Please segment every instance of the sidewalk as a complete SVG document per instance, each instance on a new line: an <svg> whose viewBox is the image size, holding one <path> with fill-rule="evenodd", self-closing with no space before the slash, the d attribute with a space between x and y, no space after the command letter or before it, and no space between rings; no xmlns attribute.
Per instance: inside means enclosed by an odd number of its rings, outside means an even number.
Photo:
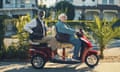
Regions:
<svg viewBox="0 0 120 72"><path fill-rule="evenodd" d="M12 63L6 62L1 62L0 65L0 72L120 72L120 63L102 63L97 66L93 69L88 68L84 63L82 64L64 64L52 63L48 63L46 64L44 69L34 69L33 66L32 68L30 63L24 63L16 62Z"/></svg>
<svg viewBox="0 0 120 72"><path fill-rule="evenodd" d="M120 47L115 47L117 48L109 48L104 50L104 54L105 58L102 60L100 61L110 63L112 62L112 63L116 62L120 62Z"/></svg>
<svg viewBox="0 0 120 72"><path fill-rule="evenodd" d="M101 63L101 64L97 66L94 70L96 72L120 72L120 63Z"/></svg>

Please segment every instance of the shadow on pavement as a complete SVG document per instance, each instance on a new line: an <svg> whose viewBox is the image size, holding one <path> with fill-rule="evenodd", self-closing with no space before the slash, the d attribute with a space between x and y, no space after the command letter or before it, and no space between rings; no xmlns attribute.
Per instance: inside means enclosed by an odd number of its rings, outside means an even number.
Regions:
<svg viewBox="0 0 120 72"><path fill-rule="evenodd" d="M44 66L46 67L42 69L35 69L30 65L32 64L26 63L5 63L0 66L1 67L2 66L6 66L4 68L0 69L0 72L1 72L2 69L2 72L97 72L95 71L94 71L91 69L87 67L81 67L84 65L80 64L64 64L52 63L48 63ZM77 68L78 66L78 70Z"/></svg>
<svg viewBox="0 0 120 72"><path fill-rule="evenodd" d="M83 68L78 69L78 72L99 72L93 69L95 68L93 68L85 67L81 67Z"/></svg>
<svg viewBox="0 0 120 72"><path fill-rule="evenodd" d="M66 64L52 63L47 63L43 69L34 69L31 65L30 63L26 62L25 63L21 62L3 62L5 63L0 63L0 72L98 72L93 70L95 69L93 69L89 68L83 64L79 63L80 64Z"/></svg>

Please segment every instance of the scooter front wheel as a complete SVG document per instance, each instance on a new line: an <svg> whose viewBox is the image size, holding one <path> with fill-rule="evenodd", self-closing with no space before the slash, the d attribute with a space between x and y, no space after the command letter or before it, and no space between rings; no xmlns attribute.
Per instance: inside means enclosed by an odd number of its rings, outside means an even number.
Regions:
<svg viewBox="0 0 120 72"><path fill-rule="evenodd" d="M45 57L43 57L39 55L36 55L32 57L31 62L32 66L37 69L39 69L43 68L46 62L44 58Z"/></svg>
<svg viewBox="0 0 120 72"><path fill-rule="evenodd" d="M85 58L85 63L89 66L87 67L91 67L91 68L96 66L96 64L97 66L99 62L99 58L98 55L94 54L89 54L91 55L87 55Z"/></svg>

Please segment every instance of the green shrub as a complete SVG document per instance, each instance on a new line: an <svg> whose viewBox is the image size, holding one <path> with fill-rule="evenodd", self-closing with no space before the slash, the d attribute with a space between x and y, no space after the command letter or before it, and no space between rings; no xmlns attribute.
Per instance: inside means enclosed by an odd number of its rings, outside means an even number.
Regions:
<svg viewBox="0 0 120 72"><path fill-rule="evenodd" d="M2 57L3 53L4 52L0 51L0 60Z"/></svg>
<svg viewBox="0 0 120 72"><path fill-rule="evenodd" d="M15 58L16 56L16 48L15 50L14 46L10 46L6 49L5 53L4 58L10 59L11 58Z"/></svg>
<svg viewBox="0 0 120 72"><path fill-rule="evenodd" d="M17 44L12 44L12 45L8 47L5 51L3 59L24 59L28 58L28 49L29 49L28 45L23 44L25 45L18 44L16 45Z"/></svg>

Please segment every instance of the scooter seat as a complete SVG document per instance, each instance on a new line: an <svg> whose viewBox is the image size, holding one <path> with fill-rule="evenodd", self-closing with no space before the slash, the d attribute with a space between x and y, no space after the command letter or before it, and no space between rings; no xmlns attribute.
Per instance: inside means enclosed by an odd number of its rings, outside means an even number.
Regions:
<svg viewBox="0 0 120 72"><path fill-rule="evenodd" d="M39 47L48 47L48 43L42 43L38 44L33 44L30 46Z"/></svg>
<svg viewBox="0 0 120 72"><path fill-rule="evenodd" d="M74 46L70 43L66 42L59 42L58 40L58 47L61 48L72 48Z"/></svg>

